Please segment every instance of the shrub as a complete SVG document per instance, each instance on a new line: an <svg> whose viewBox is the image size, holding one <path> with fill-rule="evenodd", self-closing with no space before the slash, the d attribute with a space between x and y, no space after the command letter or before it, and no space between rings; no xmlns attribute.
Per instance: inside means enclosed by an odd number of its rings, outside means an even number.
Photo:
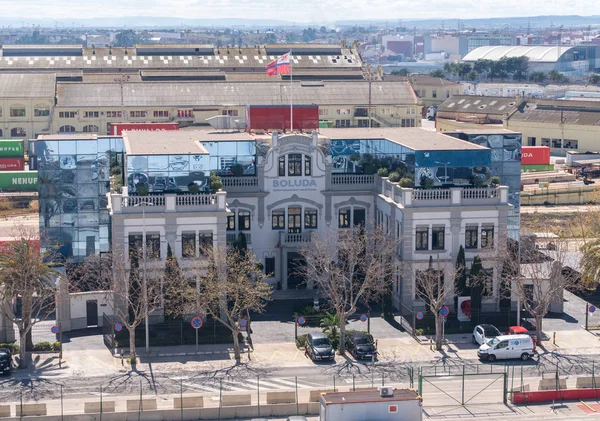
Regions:
<svg viewBox="0 0 600 421"><path fill-rule="evenodd" d="M111 180L111 189L113 193L117 193L120 194L122 193L123 185L122 178L119 176L113 176Z"/></svg>
<svg viewBox="0 0 600 421"><path fill-rule="evenodd" d="M138 195L141 196L148 196L149 192L149 188L148 184L144 183L140 183L136 184L136 190Z"/></svg>
<svg viewBox="0 0 600 421"><path fill-rule="evenodd" d="M112 166L110 170L110 175L117 176L117 175L121 175L122 172L120 166Z"/></svg>
<svg viewBox="0 0 600 421"><path fill-rule="evenodd" d="M399 183L398 183L400 187L407 188L413 188L414 186L414 180L408 177L405 177L400 179Z"/></svg>
<svg viewBox="0 0 600 421"><path fill-rule="evenodd" d="M306 339L308 334L304 334L302 335L298 335L298 337L296 339L296 345L298 349L302 349L302 351L305 347Z"/></svg>
<svg viewBox="0 0 600 421"><path fill-rule="evenodd" d="M190 194L198 194L200 189L198 185L194 183L190 183L188 186L188 190Z"/></svg>
<svg viewBox="0 0 600 421"><path fill-rule="evenodd" d="M422 188L428 189L429 188L433 188L435 184L434 180L430 178L426 177L422 177L420 183Z"/></svg>
<svg viewBox="0 0 600 421"><path fill-rule="evenodd" d="M496 176L493 176L491 179L491 184L492 186L496 186L500 185L500 177Z"/></svg>
<svg viewBox="0 0 600 421"><path fill-rule="evenodd" d="M223 184L220 177L214 172L210 172L210 188L211 192L215 192L219 190L223 187Z"/></svg>
<svg viewBox="0 0 600 421"><path fill-rule="evenodd" d="M377 175L381 177L387 177L388 175L388 169L386 168L379 168L377 172Z"/></svg>
<svg viewBox="0 0 600 421"><path fill-rule="evenodd" d="M33 349L33 351L51 351L53 350L52 346L54 345L49 342L45 341L46 342L41 342L34 344Z"/></svg>
<svg viewBox="0 0 600 421"><path fill-rule="evenodd" d="M59 341L55 341L55 342L51 344L51 350L56 352L60 352L61 348L61 343Z"/></svg>
<svg viewBox="0 0 600 421"><path fill-rule="evenodd" d="M6 348L10 350L11 354L18 354L20 349L19 345L14 343L0 343L0 348Z"/></svg>
<svg viewBox="0 0 600 421"><path fill-rule="evenodd" d="M400 174L399 174L396 172L391 172L388 177L388 180L391 182L395 182L393 183L400 181Z"/></svg>

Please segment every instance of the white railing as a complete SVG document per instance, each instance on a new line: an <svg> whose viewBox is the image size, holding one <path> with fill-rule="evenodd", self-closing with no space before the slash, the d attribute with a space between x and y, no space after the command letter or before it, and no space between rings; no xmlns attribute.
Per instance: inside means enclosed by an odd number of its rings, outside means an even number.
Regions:
<svg viewBox="0 0 600 421"><path fill-rule="evenodd" d="M216 202L216 196L212 194L200 194L198 195L184 195L176 196L176 206L199 206L214 205Z"/></svg>
<svg viewBox="0 0 600 421"><path fill-rule="evenodd" d="M280 241L284 244L290 244L307 243L311 242L312 235L311 232L296 233L292 233L280 232Z"/></svg>
<svg viewBox="0 0 600 421"><path fill-rule="evenodd" d="M420 190L413 190L413 200L449 200L451 197L451 191L448 189L424 189Z"/></svg>
<svg viewBox="0 0 600 421"><path fill-rule="evenodd" d="M332 174L331 181L332 185L345 185L368 184L374 184L374 175L356 174Z"/></svg>
<svg viewBox="0 0 600 421"><path fill-rule="evenodd" d="M483 199L498 198L498 190L495 188L463 188L461 193L463 199Z"/></svg>
<svg viewBox="0 0 600 421"><path fill-rule="evenodd" d="M145 206L165 206L165 196L126 196L122 198L122 207Z"/></svg>
<svg viewBox="0 0 600 421"><path fill-rule="evenodd" d="M222 177L221 180L223 184L223 187L247 187L258 186L258 177L254 176L247 176L245 177Z"/></svg>

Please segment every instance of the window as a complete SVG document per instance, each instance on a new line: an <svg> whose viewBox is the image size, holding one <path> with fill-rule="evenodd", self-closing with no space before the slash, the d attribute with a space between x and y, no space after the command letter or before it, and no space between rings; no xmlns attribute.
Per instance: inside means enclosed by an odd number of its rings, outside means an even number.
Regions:
<svg viewBox="0 0 600 421"><path fill-rule="evenodd" d="M26 132L25 128L22 128L19 127L11 129L11 137L24 137L26 136Z"/></svg>
<svg viewBox="0 0 600 421"><path fill-rule="evenodd" d="M474 225L476 226L468 226L466 227L465 236L465 248L468 249L477 249L478 245L478 226Z"/></svg>
<svg viewBox="0 0 600 421"><path fill-rule="evenodd" d="M83 132L91 133L95 133L99 132L99 127L95 125L87 125L83 127Z"/></svg>
<svg viewBox="0 0 600 421"><path fill-rule="evenodd" d="M433 89L432 92L432 96L433 98L437 98L437 90Z"/></svg>
<svg viewBox="0 0 600 421"><path fill-rule="evenodd" d="M349 228L350 226L350 209L340 209L339 212L339 228Z"/></svg>
<svg viewBox="0 0 600 421"><path fill-rule="evenodd" d="M143 239L142 235L131 235L130 233L129 238L129 254L138 254L140 257L143 251L142 249Z"/></svg>
<svg viewBox="0 0 600 421"><path fill-rule="evenodd" d="M335 127L338 128L343 128L350 127L350 120L336 120L335 123Z"/></svg>
<svg viewBox="0 0 600 421"><path fill-rule="evenodd" d="M578 147L578 140L566 139L564 139L563 144L563 148L566 149L577 149Z"/></svg>
<svg viewBox="0 0 600 421"><path fill-rule="evenodd" d="M75 118L77 113L74 111L63 111L59 112L59 118Z"/></svg>
<svg viewBox="0 0 600 421"><path fill-rule="evenodd" d="M319 111L319 115L324 115L322 116L328 115L328 109L321 109L320 107Z"/></svg>
<svg viewBox="0 0 600 421"><path fill-rule="evenodd" d="M68 125L64 125L59 128L59 132L62 133L73 133L76 131L74 126Z"/></svg>
<svg viewBox="0 0 600 421"><path fill-rule="evenodd" d="M10 117L25 117L26 115L26 109L25 105L15 104L17 105L12 105L10 108Z"/></svg>
<svg viewBox="0 0 600 421"><path fill-rule="evenodd" d="M245 230L250 230L250 212L248 211L238 211L238 228L240 231Z"/></svg>
<svg viewBox="0 0 600 421"><path fill-rule="evenodd" d="M364 227L365 226L366 218L366 210L363 208L354 208L353 211L353 223L354 227L359 225Z"/></svg>
<svg viewBox="0 0 600 421"><path fill-rule="evenodd" d="M317 210L310 209L306 209L304 212L304 228L307 229L316 229L317 227Z"/></svg>
<svg viewBox="0 0 600 421"><path fill-rule="evenodd" d="M446 91L446 98L449 98L450 96L450 91Z"/></svg>
<svg viewBox="0 0 600 421"><path fill-rule="evenodd" d="M279 176L285 176L285 156L281 156L280 158L279 156L279 168L278 172Z"/></svg>
<svg viewBox="0 0 600 421"><path fill-rule="evenodd" d="M169 111L161 110L159 111L154 111L153 113L154 117L169 117Z"/></svg>
<svg viewBox="0 0 600 421"><path fill-rule="evenodd" d="M181 110L181 109L177 111L177 114L178 118L193 118L193 110L189 109L187 109Z"/></svg>
<svg viewBox="0 0 600 421"><path fill-rule="evenodd" d="M130 111L130 118L145 118L147 115L147 111L143 111L139 110L137 111Z"/></svg>
<svg viewBox="0 0 600 421"><path fill-rule="evenodd" d="M196 233L182 233L182 258L190 258L195 257L196 253Z"/></svg>
<svg viewBox="0 0 600 421"><path fill-rule="evenodd" d="M273 257L266 257L265 260L264 271L265 275L269 276L270 277L274 277L275 275L275 258Z"/></svg>
<svg viewBox="0 0 600 421"><path fill-rule="evenodd" d="M541 141L541 146L548 146L549 148L550 144L550 139L548 138L542 138Z"/></svg>
<svg viewBox="0 0 600 421"><path fill-rule="evenodd" d="M160 259L160 234L146 234L146 257L149 259Z"/></svg>
<svg viewBox="0 0 600 421"><path fill-rule="evenodd" d="M48 106L44 104L39 104L34 106L34 117L44 117L49 116L50 111Z"/></svg>
<svg viewBox="0 0 600 421"><path fill-rule="evenodd" d="M285 229L285 211L273 211L272 214L272 229L276 230Z"/></svg>
<svg viewBox="0 0 600 421"><path fill-rule="evenodd" d="M494 234L494 227L492 226L483 226L481 232L481 247L484 248L492 248L493 246Z"/></svg>
<svg viewBox="0 0 600 421"><path fill-rule="evenodd" d="M307 176L311 176L311 157L307 155L306 154L304 161L304 166L305 164L304 171L304 175Z"/></svg>
<svg viewBox="0 0 600 421"><path fill-rule="evenodd" d="M106 113L106 117L109 118L122 118L123 113L121 112L123 111L107 111Z"/></svg>
<svg viewBox="0 0 600 421"><path fill-rule="evenodd" d="M99 112L97 111L85 111L84 114L84 118L98 118L99 116Z"/></svg>
<svg viewBox="0 0 600 421"><path fill-rule="evenodd" d="M552 139L552 148L562 148L562 140L560 139Z"/></svg>
<svg viewBox="0 0 600 421"><path fill-rule="evenodd" d="M227 218L227 226L226 230L229 231L235 231L235 214L233 215L228 215Z"/></svg>
<svg viewBox="0 0 600 421"><path fill-rule="evenodd" d="M445 227L433 227L432 230L432 250L444 250L445 246Z"/></svg>
<svg viewBox="0 0 600 421"><path fill-rule="evenodd" d="M208 250L212 248L213 246L213 233L211 232L209 233L199 233L199 250L202 255L206 255Z"/></svg>
<svg viewBox="0 0 600 421"><path fill-rule="evenodd" d="M237 117L238 115L238 110L222 110L222 115L233 116Z"/></svg>
<svg viewBox="0 0 600 421"><path fill-rule="evenodd" d="M495 349L500 349L507 348L508 346L508 341L503 341L501 342L497 345Z"/></svg>
<svg viewBox="0 0 600 421"><path fill-rule="evenodd" d="M428 237L429 231L428 227L417 227L416 232L416 239L415 246L416 250L428 250L429 246L428 245Z"/></svg>
<svg viewBox="0 0 600 421"><path fill-rule="evenodd" d="M302 155L300 154L289 154L288 157L288 176L301 176L302 174L302 168L301 170L302 162Z"/></svg>
<svg viewBox="0 0 600 421"><path fill-rule="evenodd" d="M528 142L527 140L528 146L536 146L536 137L528 137Z"/></svg>

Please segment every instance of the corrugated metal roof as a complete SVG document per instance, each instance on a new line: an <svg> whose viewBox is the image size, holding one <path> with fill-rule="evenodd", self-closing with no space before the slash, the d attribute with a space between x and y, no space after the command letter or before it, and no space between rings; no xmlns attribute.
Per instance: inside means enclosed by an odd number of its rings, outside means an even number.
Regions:
<svg viewBox="0 0 600 421"><path fill-rule="evenodd" d="M600 126L600 104L592 102L580 101L549 101L540 100L538 101L530 101L524 104L509 117L509 121L534 122L538 122L558 124L562 121L564 124Z"/></svg>
<svg viewBox="0 0 600 421"><path fill-rule="evenodd" d="M437 112L444 112L473 115L474 114L505 114L511 112L519 103L517 99L508 97L475 96L461 95L454 95L445 101L438 107Z"/></svg>
<svg viewBox="0 0 600 421"><path fill-rule="evenodd" d="M8 73L0 73L0 98L53 98L55 92L56 74Z"/></svg>
<svg viewBox="0 0 600 421"><path fill-rule="evenodd" d="M475 49L466 55L462 60L466 62L473 62L480 59L486 59L495 61L505 57L507 58L524 56L528 57L530 62L557 62L559 57L575 47L571 46L484 46Z"/></svg>
<svg viewBox="0 0 600 421"><path fill-rule="evenodd" d="M240 105L248 104L277 105L290 103L290 83L252 82L241 83L227 82L150 82L146 83L123 83L123 103L124 107ZM343 105L367 105L369 101L369 83L365 81L329 81L315 86L304 86L300 83L294 83L294 104ZM117 83L60 83L57 88L57 107L107 107L121 106L121 86ZM379 82L372 82L371 91L371 104L376 105L403 105L416 104L416 98L407 82Z"/></svg>

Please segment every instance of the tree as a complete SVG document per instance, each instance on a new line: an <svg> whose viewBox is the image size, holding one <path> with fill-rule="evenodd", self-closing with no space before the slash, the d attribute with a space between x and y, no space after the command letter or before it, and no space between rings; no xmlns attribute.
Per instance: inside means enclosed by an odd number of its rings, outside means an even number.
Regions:
<svg viewBox="0 0 600 421"><path fill-rule="evenodd" d="M391 74L397 76L403 76L405 77L409 75L410 74L408 69L406 68L400 68L402 69L394 70L391 73Z"/></svg>
<svg viewBox="0 0 600 421"><path fill-rule="evenodd" d="M568 78L564 75L555 70L553 70L548 73L548 77L552 82L557 83L564 83L568 82Z"/></svg>
<svg viewBox="0 0 600 421"><path fill-rule="evenodd" d="M526 80L529 70L529 58L526 56L521 56L517 57L511 57L506 60L506 70L508 74L512 74L514 80L521 81Z"/></svg>
<svg viewBox="0 0 600 421"><path fill-rule="evenodd" d="M55 279L60 276L60 272L52 266L58 258L52 251L41 251L39 237L35 228L20 225L15 227L13 233L15 241L10 243L7 251L0 254L0 308L4 316L15 324L18 330L20 340L19 367L24 368L28 366L27 355L31 332L34 325L45 320L53 313L55 302ZM19 315L13 304L18 298L21 302L21 310Z"/></svg>
<svg viewBox="0 0 600 421"><path fill-rule="evenodd" d="M437 69L430 72L430 75L431 77L444 78L446 77L446 73L442 70L441 69Z"/></svg>
<svg viewBox="0 0 600 421"><path fill-rule="evenodd" d="M478 73L472 70L466 76L467 80L472 81L476 81L478 77Z"/></svg>
<svg viewBox="0 0 600 421"><path fill-rule="evenodd" d="M469 275L469 280L471 300L471 322L474 326L480 324L481 310L483 290L485 280L484 277L482 262L479 256L474 257Z"/></svg>
<svg viewBox="0 0 600 421"><path fill-rule="evenodd" d="M596 85L600 84L600 74L596 74L594 73L589 76L588 83L591 84Z"/></svg>
<svg viewBox="0 0 600 421"><path fill-rule="evenodd" d="M486 74L491 71L491 70L493 66L493 62L492 60L484 59L480 59L475 61L473 65L473 69L477 74L482 75Z"/></svg>
<svg viewBox="0 0 600 421"><path fill-rule="evenodd" d="M132 47L137 44L143 43L147 38L143 34L139 34L132 30L124 30L118 32L115 37L115 46L124 47Z"/></svg>
<svg viewBox="0 0 600 421"><path fill-rule="evenodd" d="M425 270L417 271L415 275L415 285L416 289L415 293L416 297L423 299L428 310L434 315L435 327L435 346L438 351L442 349L442 327L443 319L440 315L440 312L444 306L454 295L454 283L449 282L445 283L445 274L453 269L442 266L439 261L434 269L433 258L430 256L428 268Z"/></svg>
<svg viewBox="0 0 600 421"><path fill-rule="evenodd" d="M585 286L597 285L600 280L600 239L595 239L586 242L581 248L581 252L583 253L580 263L581 271L581 278Z"/></svg>
<svg viewBox="0 0 600 421"><path fill-rule="evenodd" d="M532 72L529 77L530 81L538 83L543 83L546 79L546 74L542 71L535 71L537 72Z"/></svg>
<svg viewBox="0 0 600 421"><path fill-rule="evenodd" d="M468 288L467 281L465 254L464 247L460 245L455 266L455 274L454 278L455 290L455 297L454 302L455 306L455 310L458 314L458 297L465 296L470 294L470 289Z"/></svg>
<svg viewBox="0 0 600 421"><path fill-rule="evenodd" d="M493 61L491 65L489 74L491 81L495 78L499 78L503 80L508 76L507 63L507 58L503 58L497 61Z"/></svg>
<svg viewBox="0 0 600 421"><path fill-rule="evenodd" d="M235 360L239 362L241 358L239 338L241 330L240 321L248 315L250 311L261 313L271 298L271 286L264 280L266 276L262 271L253 253L229 246L205 247L201 252L201 257L195 261L191 269L197 287L191 287L186 290L186 306L181 311L186 312L192 311L196 314L205 314L209 315L231 331L233 340Z"/></svg>
<svg viewBox="0 0 600 421"><path fill-rule="evenodd" d="M394 264L399 241L377 227L359 225L350 229L338 232L333 230L314 235L311 242L300 247L299 252L305 260L305 265L298 269L299 274L315 283L322 295L330 300L331 307L340 318L340 355L345 353L345 334L348 318L356 312L360 302L366 304L375 299L379 299L385 291L388 281L394 272Z"/></svg>
<svg viewBox="0 0 600 421"><path fill-rule="evenodd" d="M164 271L164 278L166 281L163 289L165 308L164 307L165 314L169 316L174 315L178 315L177 309L180 308L179 304L183 298L181 293L185 288L186 277L181 269L177 260L172 251L170 244L167 245L167 254Z"/></svg>
<svg viewBox="0 0 600 421"><path fill-rule="evenodd" d="M320 326L323 330L323 332L330 336L331 339L337 339L339 332L338 332L340 324L340 319L338 313L326 312L324 317L320 321Z"/></svg>

